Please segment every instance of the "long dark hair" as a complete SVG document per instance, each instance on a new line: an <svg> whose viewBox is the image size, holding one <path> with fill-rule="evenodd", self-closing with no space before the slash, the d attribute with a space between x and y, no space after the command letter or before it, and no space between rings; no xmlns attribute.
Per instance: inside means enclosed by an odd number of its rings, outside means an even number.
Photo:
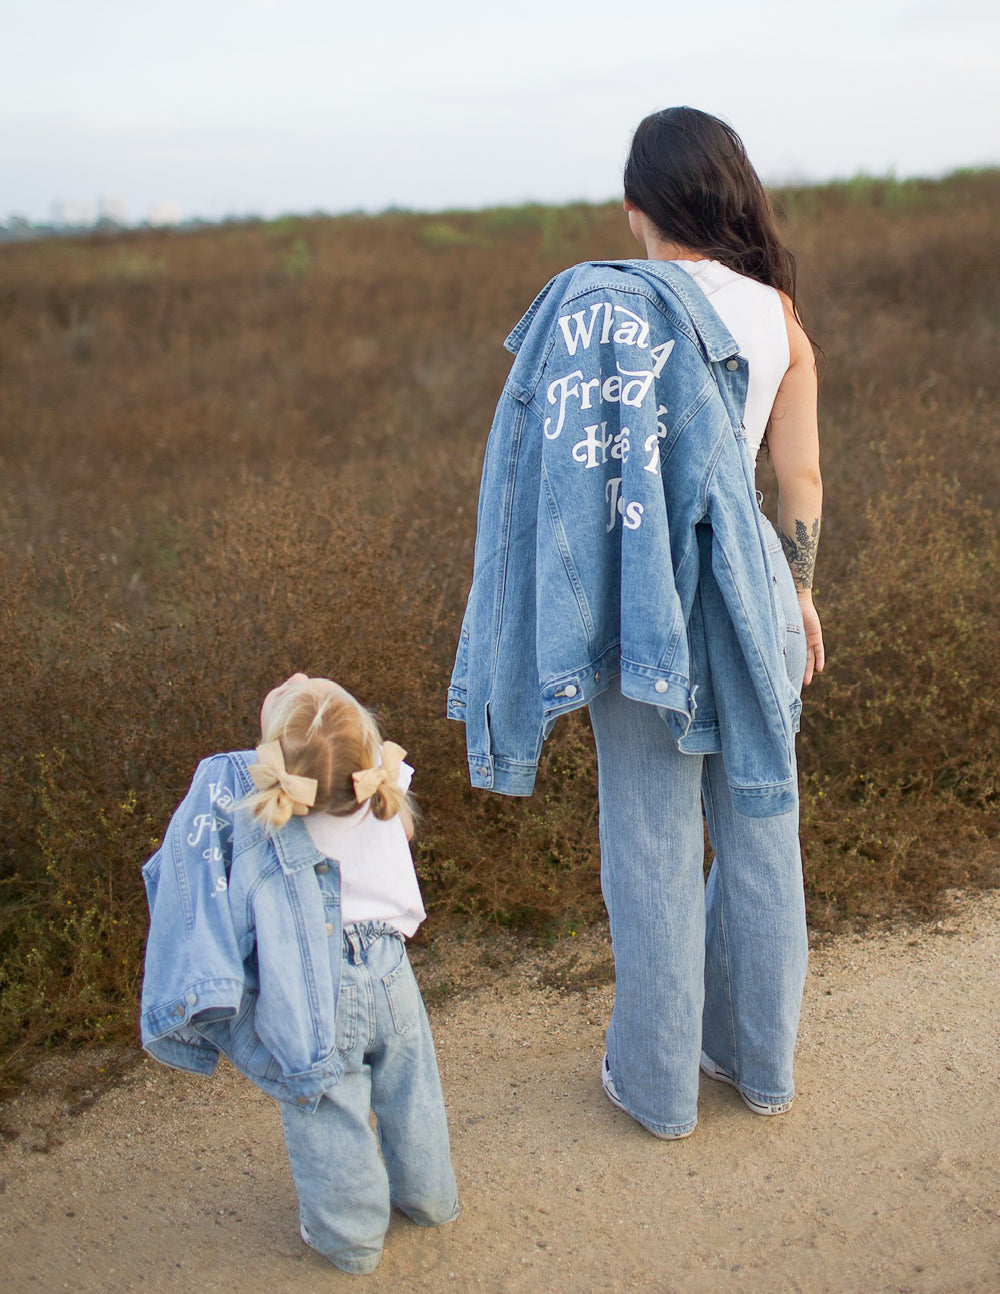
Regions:
<svg viewBox="0 0 1000 1294"><path fill-rule="evenodd" d="M650 220L664 238L719 262L744 275L786 292L795 307L796 267L794 257L782 241L773 208L736 132L728 124L709 114L689 107L672 107L647 116L636 129L624 173L625 197Z"/></svg>

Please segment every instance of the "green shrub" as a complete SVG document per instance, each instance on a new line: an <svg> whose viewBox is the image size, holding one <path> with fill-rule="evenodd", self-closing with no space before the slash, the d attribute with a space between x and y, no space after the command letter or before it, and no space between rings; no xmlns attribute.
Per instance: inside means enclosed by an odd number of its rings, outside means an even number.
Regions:
<svg viewBox="0 0 1000 1294"><path fill-rule="evenodd" d="M453 223L445 219L438 219L427 222L420 230L420 241L429 248L445 250L456 247L472 245L478 241L476 236L458 227Z"/></svg>
<svg viewBox="0 0 1000 1294"><path fill-rule="evenodd" d="M829 600L831 669L807 698L807 723L800 753L805 851L809 889L816 899L851 913L892 912L899 904L927 911L942 888L990 879L994 865L986 845L995 837L998 805L997 743L1000 732L1000 697L994 676L1000 650L996 592L1000 578L1000 543L995 516L919 460L901 460L887 487L867 508L870 533Z"/></svg>

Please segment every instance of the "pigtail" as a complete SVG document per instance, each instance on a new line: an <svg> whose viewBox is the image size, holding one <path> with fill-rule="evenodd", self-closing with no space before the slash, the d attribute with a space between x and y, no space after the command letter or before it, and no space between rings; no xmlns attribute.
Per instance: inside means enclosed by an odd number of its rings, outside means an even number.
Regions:
<svg viewBox="0 0 1000 1294"><path fill-rule="evenodd" d="M407 791L399 786L400 767L407 752L395 743L386 740L379 751L380 763L373 763L377 742L373 741L367 753L371 762L365 762L367 766L352 773L355 796L358 804L368 804L374 817L381 821L388 821L396 816L400 816L408 836L412 834L414 822L414 808ZM377 728L372 730L377 739Z"/></svg>
<svg viewBox="0 0 1000 1294"><path fill-rule="evenodd" d="M373 794L369 802L373 816L380 821L388 821L399 815L408 839L412 836L415 819L415 807L409 794L397 784L383 783Z"/></svg>
<svg viewBox="0 0 1000 1294"><path fill-rule="evenodd" d="M290 798L278 784L253 794L244 801L245 807L252 811L257 821L270 833L280 830L289 820L292 815L292 803Z"/></svg>

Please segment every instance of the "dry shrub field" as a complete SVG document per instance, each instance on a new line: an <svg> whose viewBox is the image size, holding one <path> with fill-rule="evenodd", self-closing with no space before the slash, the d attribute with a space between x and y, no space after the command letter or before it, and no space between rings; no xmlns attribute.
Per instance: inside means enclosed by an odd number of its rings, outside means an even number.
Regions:
<svg viewBox="0 0 1000 1294"><path fill-rule="evenodd" d="M333 676L377 710L385 733L411 751L423 813L417 859L430 917L425 931L513 926L553 935L600 917L594 752L584 712L562 721L547 744L535 796L514 802L468 788L462 728L444 719L444 695L472 564L477 487L485 437L509 361L500 342L548 276L574 261L634 254L620 210L613 206L298 220L0 246L0 488L2 608L0 1038L8 1074L45 1043L132 1040L146 915L139 873L202 755L255 744L257 706L266 689L296 669ZM996 880L1000 538L997 430L1000 401L1000 172L976 172L935 183L862 181L777 194L800 265L800 309L819 344L827 506L817 582L831 664L808 692L800 747L805 865L814 928L904 911L929 914L943 889Z"/></svg>

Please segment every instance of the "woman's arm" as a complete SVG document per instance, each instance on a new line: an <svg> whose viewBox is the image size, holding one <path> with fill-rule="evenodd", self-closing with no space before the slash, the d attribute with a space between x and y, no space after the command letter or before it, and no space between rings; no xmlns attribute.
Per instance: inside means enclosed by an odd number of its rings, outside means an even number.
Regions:
<svg viewBox="0 0 1000 1294"><path fill-rule="evenodd" d="M820 620L813 603L812 585L821 524L822 482L820 473L817 404L817 378L813 351L807 335L795 317L790 299L782 292L791 361L777 393L768 426L767 442L778 485L778 533L796 585L806 633L807 659L804 683L808 686L815 672L824 670L825 656Z"/></svg>

